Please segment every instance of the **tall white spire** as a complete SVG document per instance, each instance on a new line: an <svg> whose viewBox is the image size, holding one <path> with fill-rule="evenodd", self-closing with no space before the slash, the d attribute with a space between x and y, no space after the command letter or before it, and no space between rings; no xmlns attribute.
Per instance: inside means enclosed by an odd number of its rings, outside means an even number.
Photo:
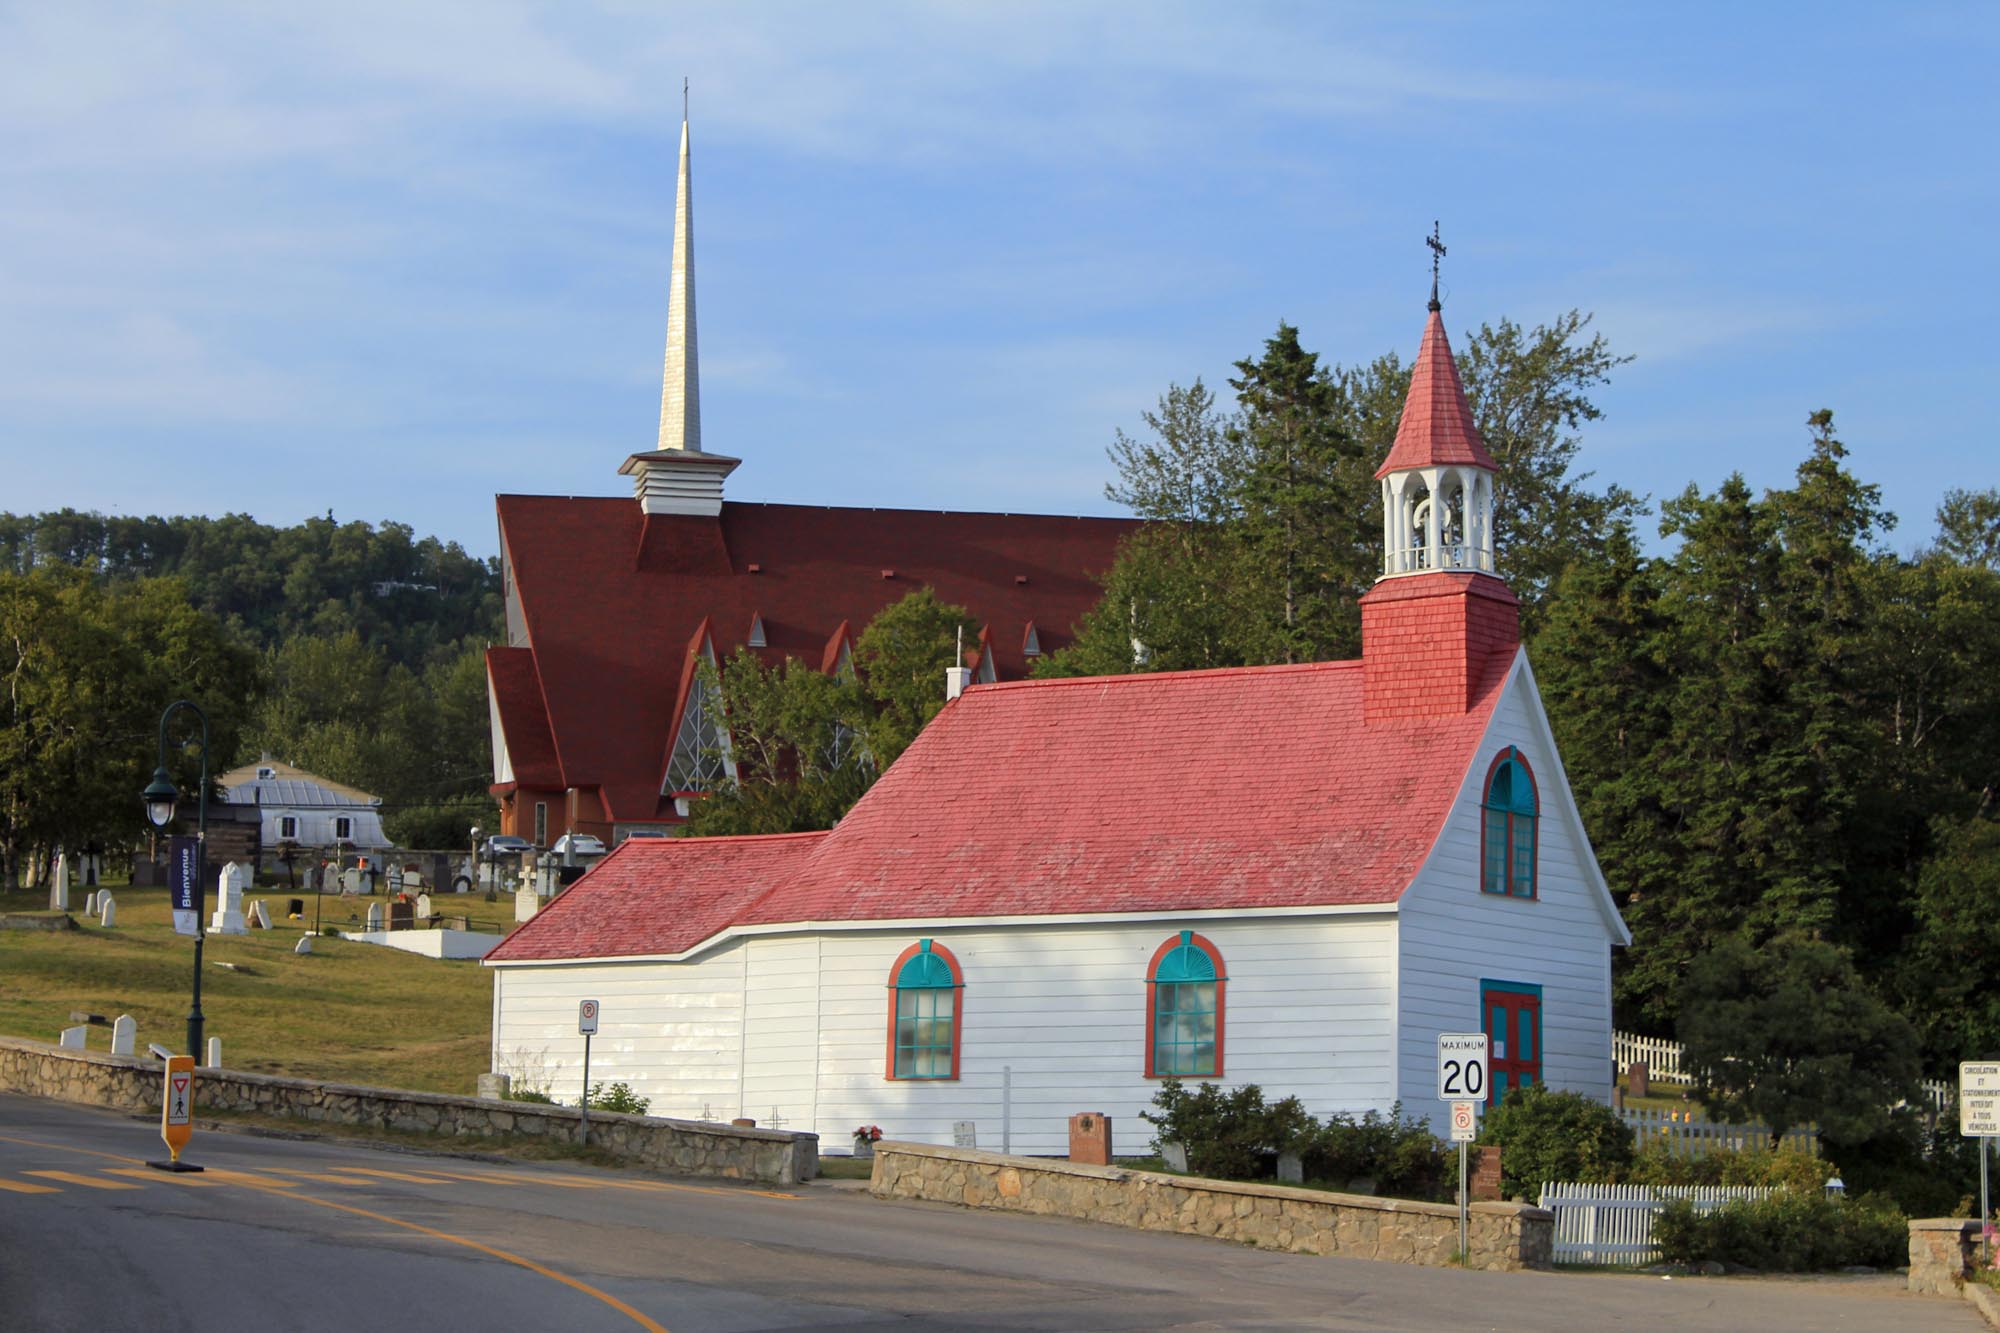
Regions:
<svg viewBox="0 0 2000 1333"><path fill-rule="evenodd" d="M618 472L634 479L634 493L646 515L718 516L723 506L723 482L740 460L703 451L701 444L693 252L691 181L688 120L684 101L668 324L657 449L629 456Z"/></svg>
<svg viewBox="0 0 2000 1333"><path fill-rule="evenodd" d="M689 130L685 110L680 144L670 298L658 443L658 449L701 451L696 315L694 281Z"/></svg>

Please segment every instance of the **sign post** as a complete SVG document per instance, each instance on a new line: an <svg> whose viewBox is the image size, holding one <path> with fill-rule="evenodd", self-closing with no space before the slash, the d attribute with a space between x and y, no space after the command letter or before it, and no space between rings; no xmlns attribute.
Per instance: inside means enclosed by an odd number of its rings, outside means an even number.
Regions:
<svg viewBox="0 0 2000 1333"><path fill-rule="evenodd" d="M584 1039L583 1064L583 1094L581 1104L581 1142L587 1146L588 1139L589 1083L589 1071L591 1039L598 1029L600 1002L592 998L580 1001L578 1030Z"/></svg>
<svg viewBox="0 0 2000 1333"><path fill-rule="evenodd" d="M1980 1138L1981 1221L1982 1225L1982 1262L1988 1266L1992 1265L1991 1240L1992 1229L1988 1182L1989 1139L2000 1134L2000 1062L1965 1062L1960 1064L1958 1098L1961 1135Z"/></svg>
<svg viewBox="0 0 2000 1333"><path fill-rule="evenodd" d="M1438 1038L1438 1097L1451 1105L1451 1137L1459 1147L1459 1184L1460 1262L1469 1261L1469 1226L1468 1145L1477 1135L1477 1115L1486 1095L1489 1040L1485 1032L1471 1033L1441 1033Z"/></svg>
<svg viewBox="0 0 2000 1333"><path fill-rule="evenodd" d="M193 1082L195 1061L192 1055L168 1056L164 1062L164 1080L162 1104L161 1135L170 1152L170 1161L148 1161L147 1166L175 1172L201 1172L205 1168L180 1161L180 1154L191 1139L192 1129Z"/></svg>

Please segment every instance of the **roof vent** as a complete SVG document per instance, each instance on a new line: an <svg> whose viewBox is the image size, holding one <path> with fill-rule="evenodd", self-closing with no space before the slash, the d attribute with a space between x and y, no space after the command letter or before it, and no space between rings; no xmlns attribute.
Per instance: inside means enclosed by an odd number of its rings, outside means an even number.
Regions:
<svg viewBox="0 0 2000 1333"><path fill-rule="evenodd" d="M758 574L762 572L762 567L760 563L752 562L747 565L747 572L753 574Z"/></svg>
<svg viewBox="0 0 2000 1333"><path fill-rule="evenodd" d="M1026 585L1029 581L1028 576L1024 574L1017 574L1014 578L1015 585Z"/></svg>
<svg viewBox="0 0 2000 1333"><path fill-rule="evenodd" d="M881 570L881 577L886 580L894 579L896 576L896 571L893 569L886 568Z"/></svg>

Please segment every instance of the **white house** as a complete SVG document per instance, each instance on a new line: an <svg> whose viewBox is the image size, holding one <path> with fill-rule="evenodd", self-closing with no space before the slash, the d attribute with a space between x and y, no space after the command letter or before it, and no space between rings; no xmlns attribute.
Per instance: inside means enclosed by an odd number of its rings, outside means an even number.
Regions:
<svg viewBox="0 0 2000 1333"><path fill-rule="evenodd" d="M579 1000L601 1001L591 1080L628 1082L656 1113L815 1129L836 1152L859 1124L902 1138L949 1143L955 1122L975 1121L980 1146L1060 1154L1071 1113L1096 1110L1131 1123L1124 1146L1145 1142L1135 1118L1167 1075L1299 1095L1315 1114L1404 1106L1444 1129L1434 1078L1438 1033L1485 1029L1492 1039L1495 1096L1526 1080L1610 1096L1611 947L1630 942L1581 826L1518 633L1518 604L1494 570L1492 461L1475 431L1434 303L1397 440L1383 470L1385 574L1364 599L1360 661L975 686L953 701L833 832L776 837L629 841L494 951L493 1065L573 1097L580 1076Z"/></svg>
<svg viewBox="0 0 2000 1333"><path fill-rule="evenodd" d="M306 848L331 847L339 843L364 853L394 846L381 825L380 798L267 757L233 770L219 778L225 802L261 807L261 846L268 851L290 841Z"/></svg>

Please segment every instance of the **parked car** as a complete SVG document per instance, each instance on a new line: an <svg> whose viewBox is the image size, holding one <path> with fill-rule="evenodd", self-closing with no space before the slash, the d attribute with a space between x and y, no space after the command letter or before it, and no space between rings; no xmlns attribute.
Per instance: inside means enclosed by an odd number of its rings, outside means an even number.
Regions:
<svg viewBox="0 0 2000 1333"><path fill-rule="evenodd" d="M485 840L481 847L481 855L488 858L516 856L534 850L533 844L526 839L515 835L492 835Z"/></svg>
<svg viewBox="0 0 2000 1333"><path fill-rule="evenodd" d="M556 840L551 849L553 854L560 857L565 856L572 852L579 857L590 856L603 856L607 850L602 840L593 835L577 833L567 833Z"/></svg>

